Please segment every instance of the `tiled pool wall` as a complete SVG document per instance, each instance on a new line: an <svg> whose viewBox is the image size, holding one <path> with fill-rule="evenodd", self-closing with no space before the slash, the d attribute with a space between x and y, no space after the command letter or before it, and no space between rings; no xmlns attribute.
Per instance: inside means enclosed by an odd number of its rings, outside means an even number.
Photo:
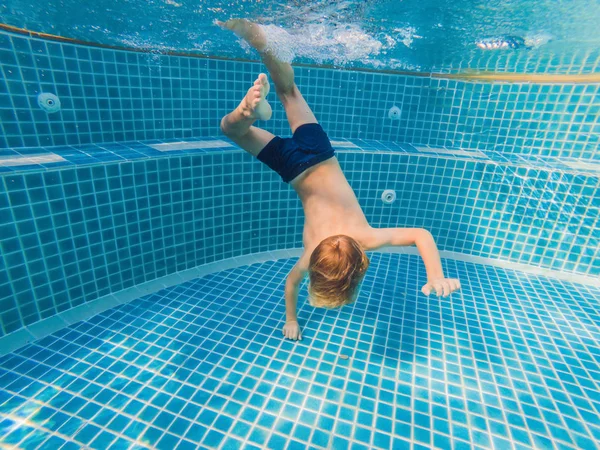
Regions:
<svg viewBox="0 0 600 450"><path fill-rule="evenodd" d="M381 140L339 152L339 158L373 226L416 226L430 229L444 250L517 262L591 276L600 275L598 222L600 199L597 172L588 173L527 167L506 157L537 155L579 159L589 163L598 158L600 96L597 85L490 84L453 81L410 76L305 68L297 69L297 81L331 138ZM66 167L59 170L3 172L0 183L0 334L5 334L91 300L158 277L233 256L301 246L302 207L291 189L247 154L230 149L195 154L144 155L144 160ZM12 158L17 148L21 154L43 154L42 159L70 153L71 147L42 147L135 140L217 136L220 117L234 107L257 73L265 69L257 63L153 55L48 41L2 32L0 36L0 159ZM380 150L392 147L383 140L484 151L503 158L480 160L455 155L419 155ZM49 115L37 107L36 95L40 92L55 92L62 100L62 112ZM281 106L274 101L274 118L267 126L274 133L289 134ZM399 199L391 206L380 203L381 190L389 188L396 189ZM396 104L401 108L400 121L387 120L387 109ZM122 153L125 160L134 152Z"/></svg>
<svg viewBox="0 0 600 450"><path fill-rule="evenodd" d="M216 60L131 52L43 40L0 31L0 120L0 148L29 147L198 136L213 136L217 134L220 117L232 109L259 72L266 69L259 63ZM590 159L598 159L600 97L597 84L479 83L401 75L298 67L297 83L331 137L385 140L417 144ZM41 92L55 93L62 101L62 111L49 115L38 107L36 97ZM275 115L267 127L277 133L288 133L283 111L278 102L273 101ZM395 104L401 109L399 120L388 119L387 112Z"/></svg>
<svg viewBox="0 0 600 450"><path fill-rule="evenodd" d="M294 190L281 182L277 175L243 152L232 148L198 154L164 156L136 161L4 174L0 178L0 317L2 335L103 296L153 279L226 258L270 250L301 247L304 215ZM441 249L587 275L600 275L598 227L600 188L599 176L587 176L480 161L465 158L369 151L357 149L338 149L338 158L372 226L426 227L433 233ZM395 188L399 198L390 206L381 202L381 191Z"/></svg>

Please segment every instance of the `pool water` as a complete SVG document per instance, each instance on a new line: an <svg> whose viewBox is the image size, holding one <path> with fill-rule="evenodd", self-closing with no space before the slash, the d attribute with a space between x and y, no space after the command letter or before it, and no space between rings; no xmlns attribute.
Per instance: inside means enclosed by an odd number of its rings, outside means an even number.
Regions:
<svg viewBox="0 0 600 450"><path fill-rule="evenodd" d="M600 159L600 3L596 0L553 1L343 0L166 0L113 2L13 0L0 4L0 446L12 449L375 449L600 449ZM374 252L357 302L335 311L310 308L304 283L298 302L303 341L283 339L285 279L301 250L303 215L298 196L271 171L219 134L220 117L232 110L263 68L255 52L215 25L214 21L242 17L287 30L293 37L279 44L295 52L296 81L330 138L350 183L373 227L426 227L436 237L447 276L460 279L463 289L446 299L420 293L427 276L418 254ZM281 136L290 132L283 108L272 92L274 118L262 127ZM38 94L56 94L62 110L49 114L38 107ZM398 194L393 205L381 201L386 189Z"/></svg>
<svg viewBox="0 0 600 450"><path fill-rule="evenodd" d="M458 2L446 0L311 0L307 1L215 0L180 0L85 2L73 0L13 0L0 6L0 23L83 41L163 52L169 50L233 58L257 58L256 53L240 46L239 42L213 24L217 19L246 18L282 27L294 34L298 62L335 64L340 67L361 67L418 71L459 71L470 69L510 72L598 73L600 38L596 27L600 19L600 3L594 0L573 0L565 3L548 0L505 0L501 2L467 0ZM520 43L516 48L509 47L495 51L477 45L490 41Z"/></svg>
<svg viewBox="0 0 600 450"><path fill-rule="evenodd" d="M293 342L282 338L283 287L294 258L240 266L189 281L118 306L24 347L0 359L0 425L2 445L25 449L216 448L270 448L395 449L454 448L593 449L600 443L600 347L600 289L513 270L448 259L442 260L446 274L461 279L463 289L448 298L426 297L418 291L426 279L424 269L417 255L374 253L357 302L338 311L318 310L300 301L299 319L303 328L303 341Z"/></svg>

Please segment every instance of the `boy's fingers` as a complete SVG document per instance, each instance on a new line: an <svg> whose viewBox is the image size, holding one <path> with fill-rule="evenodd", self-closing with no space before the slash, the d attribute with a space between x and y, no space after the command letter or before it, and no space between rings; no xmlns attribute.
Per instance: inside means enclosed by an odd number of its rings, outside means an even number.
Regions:
<svg viewBox="0 0 600 450"><path fill-rule="evenodd" d="M452 291L452 289L449 282L447 281L443 283L444 298L445 297L449 296Z"/></svg>
<svg viewBox="0 0 600 450"><path fill-rule="evenodd" d="M428 296L434 292L439 298L440 296L447 297L453 292L460 289L461 287L459 280L455 279L443 279L445 280L440 280L433 283L428 283L421 288L422 293Z"/></svg>
<svg viewBox="0 0 600 450"><path fill-rule="evenodd" d="M295 327L292 327L284 326L282 332L285 338L287 338L293 340L301 340L302 338L301 333L299 327L293 328Z"/></svg>

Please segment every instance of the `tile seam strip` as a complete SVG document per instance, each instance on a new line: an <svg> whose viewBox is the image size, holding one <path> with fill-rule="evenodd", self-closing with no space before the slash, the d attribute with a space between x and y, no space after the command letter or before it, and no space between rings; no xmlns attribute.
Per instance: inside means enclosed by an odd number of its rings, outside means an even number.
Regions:
<svg viewBox="0 0 600 450"><path fill-rule="evenodd" d="M206 140L190 142L181 140L183 141L172 142L170 143L152 144L148 144L148 146L156 150L164 152L169 151L188 150L210 148L228 148L234 146L222 140Z"/></svg>
<svg viewBox="0 0 600 450"><path fill-rule="evenodd" d="M550 84L581 83L600 83L600 74L595 73L573 74L523 73L513 72L507 73L482 71L473 73L465 72L428 72L404 71L389 69L377 69L366 67L353 68L349 67L342 68L327 64L293 63L294 66L316 69L333 69L350 72L356 72L411 76L423 78L450 79L466 82L478 82L529 83L534 82ZM0 23L0 32L23 35L33 38L49 41L55 41L88 47L109 49L119 51L138 53L152 53L152 48L140 48L116 46L71 38L30 30ZM166 50L162 54L171 56L255 63L259 60L241 58L231 58L214 55L184 52L173 50Z"/></svg>
<svg viewBox="0 0 600 450"><path fill-rule="evenodd" d="M539 275L564 281L596 287L600 287L600 280L590 276L583 275L566 272L561 272L549 269L508 261L471 255L450 251L440 251L441 258L471 263L509 269L533 275ZM384 253L405 253L415 255L419 255L418 250L413 247L404 248L400 247L385 247L377 250L377 252Z"/></svg>
<svg viewBox="0 0 600 450"><path fill-rule="evenodd" d="M471 161L498 166L506 166L524 168L533 168L577 174L595 175L600 172L599 165L587 160L574 162L564 159L558 161L567 167L540 166L534 161L497 161L480 152L474 152L430 147L429 151L416 149L418 152L412 152L383 149L364 149L352 143L353 147L349 145L333 146L337 154L373 154L413 156L423 158L430 158L463 161ZM162 153L156 156L144 155L133 159L113 160L108 161L96 160L75 163L66 160L59 155L51 153L43 153L11 157L5 156L0 158L0 167L16 167L17 169L6 172L0 172L0 176L31 173L35 171L47 172L72 168L88 167L106 164L134 162L143 160L200 155L206 155L208 152L188 153L176 153L179 149L156 149L153 144L147 146ZM26 169L18 168L24 164L19 163L12 166L1 162L20 158L40 157L45 155L53 155L61 160L55 159L48 161L43 161L43 164L62 163L58 166L44 166L37 162L31 162L40 166L33 169ZM215 146L208 141L198 141L203 147L196 145L192 148L183 150L208 149L214 149L221 150L223 154L244 153L243 149L224 142ZM210 154L217 154L221 152L209 151Z"/></svg>
<svg viewBox="0 0 600 450"><path fill-rule="evenodd" d="M105 311L113 307L176 285L217 272L255 263L298 257L302 254L302 248L295 248L263 252L231 258L207 264L163 277L111 294L73 308L8 334L0 338L0 356L10 353L27 344L49 335L61 329ZM463 254L449 251L440 251L441 258L514 270L528 274L545 276L565 281L600 287L600 280L582 275L561 272L500 260ZM418 249L411 247L382 247L375 253L397 253L415 255L419 255Z"/></svg>
<svg viewBox="0 0 600 450"><path fill-rule="evenodd" d="M66 160L61 156L54 153L37 153L35 154L20 155L10 156L0 156L0 166L17 167L22 165L37 164L59 162L66 162Z"/></svg>

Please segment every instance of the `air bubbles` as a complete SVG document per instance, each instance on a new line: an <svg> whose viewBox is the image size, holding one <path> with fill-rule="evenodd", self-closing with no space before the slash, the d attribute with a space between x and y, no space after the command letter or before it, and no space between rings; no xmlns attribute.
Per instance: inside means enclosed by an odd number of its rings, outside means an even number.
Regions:
<svg viewBox="0 0 600 450"><path fill-rule="evenodd" d="M331 61L336 65L345 65L354 61L370 60L370 58L379 55L384 46L380 41L363 30L359 24L352 23L342 24L316 23L307 23L287 30L275 25L261 25L267 39L267 48L283 61L290 62L298 57L311 59L319 63ZM250 49L246 44L245 49Z"/></svg>

